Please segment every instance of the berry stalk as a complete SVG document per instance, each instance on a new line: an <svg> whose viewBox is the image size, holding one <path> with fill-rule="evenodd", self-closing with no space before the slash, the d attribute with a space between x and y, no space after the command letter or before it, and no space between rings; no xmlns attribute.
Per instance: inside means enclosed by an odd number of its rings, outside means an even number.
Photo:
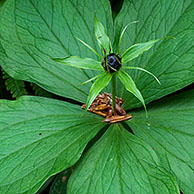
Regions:
<svg viewBox="0 0 194 194"><path fill-rule="evenodd" d="M116 77L115 73L113 73L112 80L112 107L113 115L116 115L116 109L115 111L116 104L115 100L116 92Z"/></svg>

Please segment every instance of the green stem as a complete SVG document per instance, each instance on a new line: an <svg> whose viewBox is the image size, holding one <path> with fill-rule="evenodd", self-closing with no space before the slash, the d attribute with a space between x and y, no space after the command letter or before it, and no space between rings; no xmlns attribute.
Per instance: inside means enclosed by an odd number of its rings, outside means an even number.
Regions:
<svg viewBox="0 0 194 194"><path fill-rule="evenodd" d="M116 77L115 73L113 73L112 80L112 105L113 115L115 115L116 111L115 110L116 104L115 100L116 92Z"/></svg>

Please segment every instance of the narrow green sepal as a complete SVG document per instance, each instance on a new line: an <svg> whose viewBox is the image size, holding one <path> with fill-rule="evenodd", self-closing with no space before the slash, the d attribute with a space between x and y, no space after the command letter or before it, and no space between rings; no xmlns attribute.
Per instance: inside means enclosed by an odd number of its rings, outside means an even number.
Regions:
<svg viewBox="0 0 194 194"><path fill-rule="evenodd" d="M106 53L104 54L108 55L111 51L113 54L113 49L111 43L111 42L105 31L105 29L103 25L101 25L103 24L99 22L95 14L94 19L95 35L100 48L101 49L105 51Z"/></svg>
<svg viewBox="0 0 194 194"><path fill-rule="evenodd" d="M112 76L113 75L109 73L104 71L102 74L102 76L97 79L93 84L90 89L90 90L87 101L85 110L86 112L96 97L101 91L102 89L106 87L111 80Z"/></svg>
<svg viewBox="0 0 194 194"><path fill-rule="evenodd" d="M154 40L151 40L147 42L143 43L139 43L135 44L130 47L123 53L121 57L122 57L122 64L124 64L130 61L147 51L154 46L154 44L158 42L159 41L167 39L176 39L175 37L169 36L167 37L166 37Z"/></svg>
<svg viewBox="0 0 194 194"><path fill-rule="evenodd" d="M81 58L77 56L68 56L70 57L62 58L57 58L53 59L54 61L59 63L62 64L69 66L70 66L82 69L98 70L102 71L103 69L102 64L101 66L101 62L88 58Z"/></svg>
<svg viewBox="0 0 194 194"><path fill-rule="evenodd" d="M139 67L133 67L123 66L124 69L131 69L140 70L147 73L155 78L156 81L161 85L161 84L158 78L152 73L147 70L144 69Z"/></svg>
<svg viewBox="0 0 194 194"><path fill-rule="evenodd" d="M123 53L121 57L122 59L122 64L124 64L132 60L147 51L156 43L161 40L163 39L155 39L157 40L153 40L143 43L139 43L135 44L130 47Z"/></svg>
<svg viewBox="0 0 194 194"><path fill-rule="evenodd" d="M92 81L103 75L104 72L100 74L84 82L78 85L80 86Z"/></svg>
<svg viewBox="0 0 194 194"><path fill-rule="evenodd" d="M144 107L146 115L147 118L148 116L148 115L144 99L143 98L143 97L138 89L135 84L135 83L131 77L124 71L120 70L121 71L116 72L120 80L123 84L127 91L129 91L131 93L140 100Z"/></svg>
<svg viewBox="0 0 194 194"><path fill-rule="evenodd" d="M140 21L134 21L130 23L125 26L121 33L119 40L118 46L117 53L120 53L120 47L122 40L123 36L129 25L134 24Z"/></svg>
<svg viewBox="0 0 194 194"><path fill-rule="evenodd" d="M103 57L96 52L98 51L96 51L90 46L86 43L80 39L76 37L77 41L78 40L84 45L88 48L100 58L101 58Z"/></svg>

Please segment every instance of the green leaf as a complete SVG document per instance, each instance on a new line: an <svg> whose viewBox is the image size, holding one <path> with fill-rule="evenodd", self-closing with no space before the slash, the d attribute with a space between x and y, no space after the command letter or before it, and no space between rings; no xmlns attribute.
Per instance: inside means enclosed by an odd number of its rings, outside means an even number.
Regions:
<svg viewBox="0 0 194 194"><path fill-rule="evenodd" d="M144 97L146 104L152 101L160 98L168 94L178 90L194 82L194 43L193 39L194 29L194 25L191 25L194 20L193 9L194 11L194 1L190 0L186 1L172 0L173 1L163 0L150 0L149 2L141 0L139 1L132 1L124 0L123 6L115 21L115 39L114 48L118 45L120 33L125 26L132 21L139 21L137 24L133 25L126 31L121 44L121 54L131 45L163 37L175 37L176 39L171 39L163 40L159 42L147 52L130 62L129 65L143 68L153 73L161 81L161 86L156 83L149 75L139 71L130 71L131 76ZM124 99L124 108L128 109L137 107L141 105L139 101L119 86L121 89L117 95Z"/></svg>
<svg viewBox="0 0 194 194"><path fill-rule="evenodd" d="M26 91L24 82L20 80L16 80L14 79L4 72L3 71L4 76L3 74L3 79L5 79L5 82L6 88L12 95L12 97L17 99L18 98L23 95L26 95L27 93L27 91Z"/></svg>
<svg viewBox="0 0 194 194"><path fill-rule="evenodd" d="M87 110L90 106L96 97L101 91L102 89L106 87L111 80L112 76L113 75L109 73L104 71L101 77L100 77L93 83L89 93L87 101L85 110L87 111Z"/></svg>
<svg viewBox="0 0 194 194"><path fill-rule="evenodd" d="M84 155L75 168L68 183L68 194L89 194L87 193L95 194L99 193L114 194L123 194L132 193L143 194L147 193L152 194L179 194L178 186L172 174L168 172L161 167L157 156L151 147L145 142L131 134L120 125L115 124L110 127L96 144Z"/></svg>
<svg viewBox="0 0 194 194"><path fill-rule="evenodd" d="M88 58L82 58L75 56L70 56L70 57L54 59L53 60L61 64L64 64L65 65L74 67L82 69L99 70L101 71L104 70L101 64L101 62Z"/></svg>
<svg viewBox="0 0 194 194"><path fill-rule="evenodd" d="M127 91L128 91L134 95L134 96L140 100L144 107L146 112L146 116L147 116L147 112L145 103L143 97L140 92L137 88L132 78L125 72L121 70L116 72L118 73L117 74L120 80L123 84Z"/></svg>
<svg viewBox="0 0 194 194"><path fill-rule="evenodd" d="M96 75L96 72L88 70L83 70L65 66L60 66L50 58L58 58L70 56L78 56L84 58L92 58L97 59L96 55L87 48L75 38L78 37L96 50L99 51L96 43L94 29L94 13L97 6L98 10L97 13L101 22L103 22L105 28L113 38L111 10L109 1L90 0L86 1L65 0L53 2L52 0L24 0L6 0L1 10L0 21L0 41L5 52L5 56L0 51L0 63L6 72L15 79L24 80L35 83L50 92L66 97L83 102L87 100L88 91L91 85L90 82L88 85L78 86L82 82Z"/></svg>
<svg viewBox="0 0 194 194"><path fill-rule="evenodd" d="M132 112L133 116L133 119L127 122L133 130L135 134L151 145L159 157L161 161L161 163L167 170L171 170L175 175L181 190L185 194L194 194L194 186L193 182L194 178L194 152L192 151L194 146L194 132L193 128L194 124L194 90L190 91L186 92L163 99L148 106L149 114L149 118L147 119L144 118L144 114L142 110Z"/></svg>
<svg viewBox="0 0 194 194"><path fill-rule="evenodd" d="M0 155L0 193L35 193L48 178L53 175L73 165L80 157L86 145L98 132L104 125L101 121L101 117L90 113L86 113L85 118L80 118L83 111L80 106L74 105L64 102L47 98L39 97L30 97L25 96L16 101L0 100L0 140L1 144Z"/></svg>
<svg viewBox="0 0 194 194"><path fill-rule="evenodd" d="M122 60L122 64L125 64L130 61L134 59L140 55L147 51L157 42L161 40L162 39L155 39L157 40L153 40L143 43L141 43L135 44L130 47L123 53L121 57L123 58L121 58Z"/></svg>
<svg viewBox="0 0 194 194"><path fill-rule="evenodd" d="M111 42L105 31L105 29L101 22L100 23L96 17L95 15L94 19L95 35L98 42L99 46L103 52L103 49L102 48L104 48L104 50L107 52L103 54L107 55L111 52L113 52L113 51L112 47Z"/></svg>

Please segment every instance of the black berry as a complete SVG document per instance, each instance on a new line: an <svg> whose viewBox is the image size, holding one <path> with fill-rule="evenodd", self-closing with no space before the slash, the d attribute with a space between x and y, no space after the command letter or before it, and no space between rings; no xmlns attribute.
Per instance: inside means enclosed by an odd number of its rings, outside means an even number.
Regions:
<svg viewBox="0 0 194 194"><path fill-rule="evenodd" d="M121 67L121 58L117 55L113 53L110 54L104 58L102 62L102 66L103 66L105 70L111 73L118 71Z"/></svg>

